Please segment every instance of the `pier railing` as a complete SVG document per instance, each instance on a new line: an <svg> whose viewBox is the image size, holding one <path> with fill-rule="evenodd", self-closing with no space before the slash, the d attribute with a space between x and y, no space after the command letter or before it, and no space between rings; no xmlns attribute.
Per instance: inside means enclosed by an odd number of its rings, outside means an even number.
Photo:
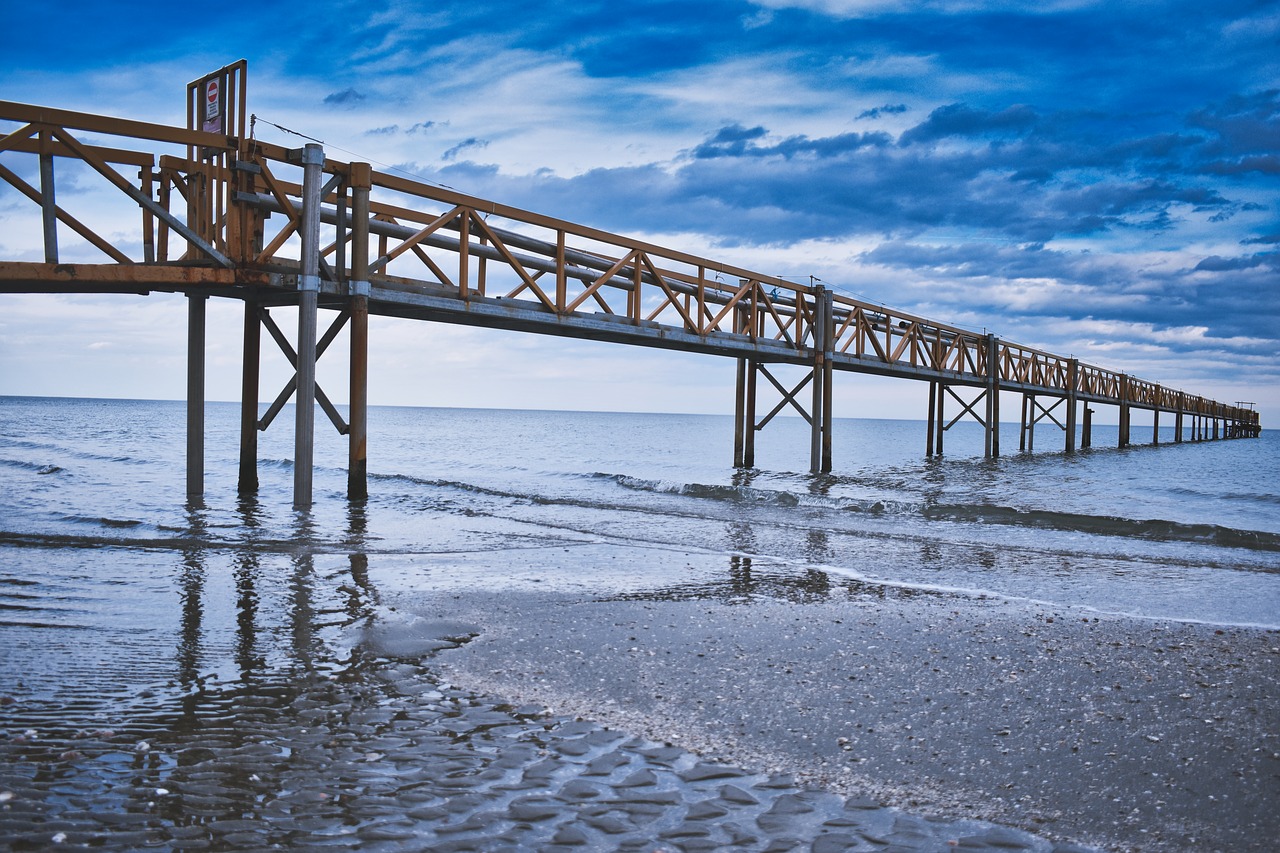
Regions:
<svg viewBox="0 0 1280 853"><path fill-rule="evenodd" d="M39 248L0 261L0 290L127 292L158 290L236 297L258 305L296 304L299 291L314 287L322 307L342 308L349 297L365 297L371 313L498 327L732 356L758 363L814 365L815 406L808 416L817 426L824 371L845 370L978 388L995 396L1000 390L1219 418L1256 433L1258 414L1017 343L833 293L817 281L798 282L460 193L445 187L322 156L309 182L306 151L269 144L244 131L243 88L230 135L0 101L0 179L31 202L9 215L7 244ZM316 254L315 273L308 273L308 253Z"/></svg>

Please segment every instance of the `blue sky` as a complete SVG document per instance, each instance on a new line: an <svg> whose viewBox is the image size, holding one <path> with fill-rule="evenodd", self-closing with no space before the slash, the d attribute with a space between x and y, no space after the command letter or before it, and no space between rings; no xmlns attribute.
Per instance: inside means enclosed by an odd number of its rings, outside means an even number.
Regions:
<svg viewBox="0 0 1280 853"><path fill-rule="evenodd" d="M485 1L261 4L248 11L174 14L171 4L132 3L128 15L102 4L50 3L12 8L0 44L0 97L180 124L185 82L241 56L249 60L250 102L262 138L297 145L265 120L323 139L331 156L382 163L470 193L786 276L819 278L845 292L1224 400L1257 400L1266 415L1280 407L1280 9L1275 2L1061 2L797 0L540 4ZM384 321L373 333L373 402L731 412L732 365L718 360L495 333ZM184 353L182 301L157 297L120 309L121 301L0 296L0 392L181 397ZM924 389L837 378L836 414L923 417ZM211 346L210 397L235 399L239 344L232 340ZM0 187L0 219L29 214L26 200ZM238 340L238 316L224 305L212 317ZM8 257L35 250L10 232L0 240Z"/></svg>

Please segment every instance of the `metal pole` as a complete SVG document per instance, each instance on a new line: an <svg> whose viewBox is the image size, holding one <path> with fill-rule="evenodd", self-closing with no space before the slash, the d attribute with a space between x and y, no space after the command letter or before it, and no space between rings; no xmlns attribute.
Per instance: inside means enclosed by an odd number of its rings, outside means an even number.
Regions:
<svg viewBox="0 0 1280 853"><path fill-rule="evenodd" d="M249 494L257 491L259 484L256 468L258 440L258 420L257 413L259 392L261 323L258 302L246 298L244 306L240 450L238 489L239 494Z"/></svg>
<svg viewBox="0 0 1280 853"><path fill-rule="evenodd" d="M928 394L928 413L926 447L926 455L930 456L934 455L934 450L937 395L937 389L938 383L930 380Z"/></svg>
<svg viewBox="0 0 1280 853"><path fill-rule="evenodd" d="M53 155L47 149L50 141L48 131L42 131L39 136L40 140L39 166L41 187L41 198L45 259L45 263L58 264L57 222Z"/></svg>
<svg viewBox="0 0 1280 853"><path fill-rule="evenodd" d="M368 277L369 199L371 183L371 168L369 164L352 163L350 172L353 200L352 246L352 279L350 283L350 392L348 497L351 501L367 499L367 402L368 380L368 300L370 292Z"/></svg>
<svg viewBox="0 0 1280 853"><path fill-rule="evenodd" d="M1030 418L1027 429L1027 448L1028 452L1034 452L1034 433L1035 427L1038 417L1036 406L1036 395L1030 394L1028 403Z"/></svg>
<svg viewBox="0 0 1280 853"><path fill-rule="evenodd" d="M833 437L832 432L833 410L833 392L835 329L834 322L834 298L832 292L824 290L824 364L823 429L822 472L831 472L833 465Z"/></svg>
<svg viewBox="0 0 1280 853"><path fill-rule="evenodd" d="M1078 401L1076 388L1078 379L1078 359L1072 359L1069 363L1067 399L1065 452L1070 453L1075 451L1076 438Z"/></svg>
<svg viewBox="0 0 1280 853"><path fill-rule="evenodd" d="M747 360L746 404L744 411L745 422L744 427L744 443L743 466L749 468L755 467L756 402L757 378L758 367L754 360Z"/></svg>
<svg viewBox="0 0 1280 853"><path fill-rule="evenodd" d="M1028 415L1028 395L1023 393L1021 403L1020 430L1020 436L1019 451L1024 453L1027 449Z"/></svg>
<svg viewBox="0 0 1280 853"><path fill-rule="evenodd" d="M989 458L995 458L1000 456L999 425L999 381L1000 375L998 357L999 352L997 338L990 333L987 337L988 352L987 363L988 371L987 382L985 455Z"/></svg>
<svg viewBox="0 0 1280 853"><path fill-rule="evenodd" d="M815 321L813 329L814 337L813 344L814 360L812 374L810 473L820 473L822 464L822 429L823 423L822 408L825 397L823 385L825 377L825 346L826 324L824 319L825 307L822 297L823 288L819 287L815 289L814 300Z"/></svg>
<svg viewBox="0 0 1280 853"><path fill-rule="evenodd" d="M1129 431L1129 417L1130 413L1128 403L1129 377L1122 373L1119 378L1119 431L1118 446L1124 448L1128 446L1130 438Z"/></svg>
<svg viewBox="0 0 1280 853"><path fill-rule="evenodd" d="M945 397L946 387L942 382L938 382L936 396L937 402L936 409L937 419L935 433L935 454L939 456L943 455L944 449Z"/></svg>
<svg viewBox="0 0 1280 853"><path fill-rule="evenodd" d="M303 206L299 231L301 239L300 272L298 281L299 301L295 437L294 482L294 507L300 509L308 508L312 505L314 446L315 373L320 249L319 241L320 209L324 155L322 147L315 143L308 143L303 150L301 159L304 170L303 189Z"/></svg>
<svg viewBox="0 0 1280 853"><path fill-rule="evenodd" d="M736 468L744 467L745 426L746 385L747 359L737 358L735 389L735 413L733 463Z"/></svg>
<svg viewBox="0 0 1280 853"><path fill-rule="evenodd" d="M189 500L201 499L204 489L204 427L205 381L206 294L188 293L187 414L187 496Z"/></svg>

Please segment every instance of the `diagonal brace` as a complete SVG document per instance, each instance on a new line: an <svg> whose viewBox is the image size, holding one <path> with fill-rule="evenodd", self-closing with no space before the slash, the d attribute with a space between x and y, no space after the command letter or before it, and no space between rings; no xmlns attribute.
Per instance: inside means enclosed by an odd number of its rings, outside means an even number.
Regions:
<svg viewBox="0 0 1280 853"><path fill-rule="evenodd" d="M285 385L258 423L258 431L265 431L287 402L295 394L297 382L297 353L267 311L263 310L260 314L261 321L295 370L295 374ZM317 383L315 390L315 398L340 434L345 435L349 433L350 428L341 417L336 408ZM321 339L317 342L316 353L317 360L321 357L349 318L349 311L342 310Z"/></svg>
<svg viewBox="0 0 1280 853"><path fill-rule="evenodd" d="M789 403L805 419L807 423L812 424L812 416L797 402L796 397L809 383L813 378L813 373L808 373L789 393L785 388L762 364L756 368L770 381L783 397L783 398L763 420L755 426L756 431L762 429Z"/></svg>
<svg viewBox="0 0 1280 853"><path fill-rule="evenodd" d="M970 414L979 424L986 425L986 419L973 409L986 398L987 391L983 391L971 402L967 403L948 386L944 385L944 390L962 406L962 410L943 427L944 431L948 430L963 418L965 414Z"/></svg>

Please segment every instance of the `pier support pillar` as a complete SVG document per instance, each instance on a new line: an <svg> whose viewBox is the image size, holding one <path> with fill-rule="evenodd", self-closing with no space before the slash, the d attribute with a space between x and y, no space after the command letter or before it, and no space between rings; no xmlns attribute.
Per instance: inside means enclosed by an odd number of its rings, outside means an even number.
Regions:
<svg viewBox="0 0 1280 853"><path fill-rule="evenodd" d="M744 441L743 456L743 467L750 468L755 467L756 402L757 392L758 366L754 360L746 359L746 367L744 409L744 422L743 437Z"/></svg>
<svg viewBox="0 0 1280 853"><path fill-rule="evenodd" d="M937 389L938 383L930 380L928 394L928 411L926 445L926 456L930 456L934 455L934 450L935 432L937 415L936 411L937 403Z"/></svg>
<svg viewBox="0 0 1280 853"><path fill-rule="evenodd" d="M990 458L1000 457L999 419L1000 418L999 403L1000 377L998 340L990 333L987 337L987 386L985 420L985 457Z"/></svg>
<svg viewBox="0 0 1280 853"><path fill-rule="evenodd" d="M811 473L828 473L832 468L831 419L832 381L833 297L824 287L816 286L813 293L815 313L813 329L813 348L815 355L812 377L811 426Z"/></svg>
<svg viewBox="0 0 1280 853"><path fill-rule="evenodd" d="M1076 440L1078 400L1077 398L1078 360L1073 358L1069 363L1067 395L1067 403L1065 437L1065 452L1070 453L1075 452Z"/></svg>
<svg viewBox="0 0 1280 853"><path fill-rule="evenodd" d="M303 190L303 206L299 231L301 242L298 288L299 311L297 341L297 369L293 505L299 510L311 507L313 492L315 378L320 249L319 240L321 195L324 159L323 148L317 143L308 143L302 151L301 163L304 169Z"/></svg>
<svg viewBox="0 0 1280 853"><path fill-rule="evenodd" d="M256 466L258 442L258 406L260 375L261 330L260 309L256 300L246 299L244 305L241 406L239 475L237 489L240 494L255 494L259 486Z"/></svg>
<svg viewBox="0 0 1280 853"><path fill-rule="evenodd" d="M1184 427L1183 422L1183 413L1180 407L1175 413L1175 420L1174 439L1175 443L1182 443L1183 439L1183 431Z"/></svg>
<svg viewBox="0 0 1280 853"><path fill-rule="evenodd" d="M1153 444L1157 445L1160 443L1159 430L1159 421L1160 411L1158 408L1153 411Z"/></svg>
<svg viewBox="0 0 1280 853"><path fill-rule="evenodd" d="M55 191L54 158L51 148L52 142L49 131L40 131L39 136L40 149L39 160L40 192L42 215L45 262L51 264L59 263L57 235L57 212Z"/></svg>
<svg viewBox="0 0 1280 853"><path fill-rule="evenodd" d="M944 451L945 415L945 395L948 388L943 382L938 382L936 390L936 410L937 418L935 428L935 454L942 457Z"/></svg>
<svg viewBox="0 0 1280 853"><path fill-rule="evenodd" d="M1119 392L1118 396L1119 414L1119 430L1118 447L1123 448L1128 447L1130 442L1130 418L1129 395L1129 379L1127 375L1121 374L1119 378Z"/></svg>
<svg viewBox="0 0 1280 853"><path fill-rule="evenodd" d="M744 467L746 402L746 375L748 368L747 358L737 358L736 363L734 439L733 464L735 468Z"/></svg>
<svg viewBox="0 0 1280 853"><path fill-rule="evenodd" d="M1022 414L1020 436L1020 451L1034 452L1034 429L1039 418L1037 410L1036 395L1023 393L1022 402Z"/></svg>
<svg viewBox="0 0 1280 853"><path fill-rule="evenodd" d="M1083 413L1081 444L1082 449L1091 447L1091 419L1094 410L1090 408L1086 401Z"/></svg>
<svg viewBox="0 0 1280 853"><path fill-rule="evenodd" d="M206 324L207 295L200 293L188 293L187 409L186 490L188 499L197 499L203 497L204 487L205 364Z"/></svg>
<svg viewBox="0 0 1280 853"><path fill-rule="evenodd" d="M365 163L352 163L350 174L353 213L351 253L352 278L349 284L350 335L349 398L350 405L348 442L349 448L348 484L347 493L349 500L364 500L368 497L367 477L368 318L369 278L369 197L371 185L371 166Z"/></svg>

